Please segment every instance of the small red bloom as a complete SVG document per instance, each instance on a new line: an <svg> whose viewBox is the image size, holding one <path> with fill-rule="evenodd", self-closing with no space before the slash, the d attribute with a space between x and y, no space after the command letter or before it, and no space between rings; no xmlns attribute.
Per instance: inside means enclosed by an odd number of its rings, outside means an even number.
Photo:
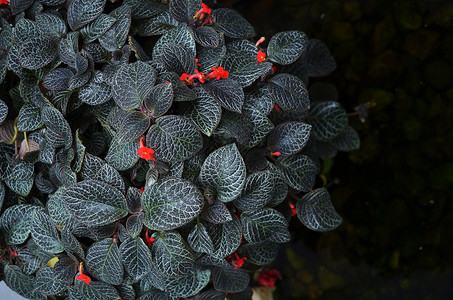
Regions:
<svg viewBox="0 0 453 300"><path fill-rule="evenodd" d="M234 255L235 253L236 260L233 260L232 263L235 269L237 269L243 266L244 264L244 262L247 258L246 257L240 258L238 254L235 251Z"/></svg>
<svg viewBox="0 0 453 300"><path fill-rule="evenodd" d="M279 112L280 110L277 104L274 104L274 108L276 112Z"/></svg>
<svg viewBox="0 0 453 300"><path fill-rule="evenodd" d="M18 256L17 251L16 251L12 249L10 249L10 255L14 257L17 257Z"/></svg>
<svg viewBox="0 0 453 300"><path fill-rule="evenodd" d="M268 270L266 269L261 272L261 273L257 278L258 283L259 285L267 287L273 289L275 288L275 283L277 279L281 279L281 275L279 271L275 270Z"/></svg>
<svg viewBox="0 0 453 300"><path fill-rule="evenodd" d="M213 12L211 10L206 4L202 3L201 5L202 7L195 15L193 18L197 18L200 14L202 14L201 18L205 17L204 16L203 14L205 13L209 15Z"/></svg>
<svg viewBox="0 0 453 300"><path fill-rule="evenodd" d="M183 73L180 77L181 80L186 84L191 85L193 83L191 79L190 80L190 75L186 73Z"/></svg>
<svg viewBox="0 0 453 300"><path fill-rule="evenodd" d="M143 136L140 140L140 147L137 151L137 154L138 152L140 158L142 158L146 160L150 160L151 159L155 161L157 160L153 157L153 155L155 151L151 148L145 147L143 143Z"/></svg>
<svg viewBox="0 0 453 300"><path fill-rule="evenodd" d="M191 82L194 78L198 78L198 80L202 83L206 82L205 81L205 77L206 77L203 73L198 71L199 70L195 70L195 73L197 74L190 75L189 79Z"/></svg>
<svg viewBox="0 0 453 300"><path fill-rule="evenodd" d="M195 58L195 59L197 66L201 66L200 62L199 64L199 59Z"/></svg>
<svg viewBox="0 0 453 300"><path fill-rule="evenodd" d="M291 216L295 216L297 213L297 211L294 205L292 205L294 204L290 202L289 205L290 203L291 212Z"/></svg>
<svg viewBox="0 0 453 300"><path fill-rule="evenodd" d="M273 72L275 73L277 69L275 65L272 65Z"/></svg>
<svg viewBox="0 0 453 300"><path fill-rule="evenodd" d="M144 192L144 189L146 188L142 187L140 189L141 192Z"/></svg>
<svg viewBox="0 0 453 300"><path fill-rule="evenodd" d="M269 154L275 156L279 156L282 154L279 152L273 152Z"/></svg>
<svg viewBox="0 0 453 300"><path fill-rule="evenodd" d="M261 62L262 62L266 59L266 55L264 51L260 50L257 55L257 57L256 55L258 61Z"/></svg>
<svg viewBox="0 0 453 300"><path fill-rule="evenodd" d="M2 4L9 5L9 1L7 0L0 0L0 6Z"/></svg>
<svg viewBox="0 0 453 300"><path fill-rule="evenodd" d="M145 240L146 238L145 243L149 246L151 246L152 242L156 241L155 240L155 238L151 238L149 235L149 229L147 229L145 233Z"/></svg>
<svg viewBox="0 0 453 300"><path fill-rule="evenodd" d="M87 284L89 284L91 282L91 278L85 274L83 274L83 264L82 261L79 265L79 275L75 278L81 281L83 281Z"/></svg>
<svg viewBox="0 0 453 300"><path fill-rule="evenodd" d="M229 72L227 71L222 67L217 67L219 68L213 67L210 69L214 70L212 72L208 74L208 78L215 78L218 80L220 80L220 78L228 78Z"/></svg>

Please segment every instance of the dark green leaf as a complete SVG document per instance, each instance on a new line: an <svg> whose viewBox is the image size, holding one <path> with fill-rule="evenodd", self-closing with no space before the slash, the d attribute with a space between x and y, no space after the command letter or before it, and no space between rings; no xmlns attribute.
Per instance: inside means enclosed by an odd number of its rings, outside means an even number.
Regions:
<svg viewBox="0 0 453 300"><path fill-rule="evenodd" d="M194 17L197 12L201 9L201 0L180 0L178 1L170 1L169 6L169 11L175 20L179 22L185 22L192 25L195 21Z"/></svg>
<svg viewBox="0 0 453 300"><path fill-rule="evenodd" d="M130 238L126 240L121 244L119 249L124 266L127 273L135 281L139 280L145 275L151 271L152 265L151 257L151 253L149 249L140 237Z"/></svg>
<svg viewBox="0 0 453 300"><path fill-rule="evenodd" d="M118 171L111 166L107 164L104 164L98 171L94 177L92 179L98 180L107 183L113 187L119 190L124 194L126 193L125 184L123 179L121 176Z"/></svg>
<svg viewBox="0 0 453 300"><path fill-rule="evenodd" d="M125 0L124 3L131 7L132 18L139 19L151 17L160 13L165 10L166 10L166 6L153 0Z"/></svg>
<svg viewBox="0 0 453 300"><path fill-rule="evenodd" d="M188 243L192 249L196 252L205 253L210 253L214 252L214 246L213 242L210 237L205 226L204 227L203 223L197 222L188 236L188 240L187 238Z"/></svg>
<svg viewBox="0 0 453 300"><path fill-rule="evenodd" d="M154 85L156 78L155 70L148 64L140 61L134 62L136 63L122 65L116 73L113 86L113 98L119 106L125 110L135 109L141 106L145 98L151 91L151 89Z"/></svg>
<svg viewBox="0 0 453 300"><path fill-rule="evenodd" d="M245 183L246 175L246 171L245 164L235 144L229 144L216 150L209 155L204 162L200 174L200 182L205 186L213 188L216 193L217 199L223 202L228 202L233 200L238 196L239 196Z"/></svg>
<svg viewBox="0 0 453 300"><path fill-rule="evenodd" d="M95 21L82 28L80 31L85 42L86 43L90 43L94 41L104 34L116 21L116 18L113 17L109 15L103 14L101 14Z"/></svg>
<svg viewBox="0 0 453 300"><path fill-rule="evenodd" d="M67 31L65 21L57 15L50 13L44 13L36 16L36 23L41 34L45 35L50 37L59 39L65 36Z"/></svg>
<svg viewBox="0 0 453 300"><path fill-rule="evenodd" d="M86 257L86 265L89 272L91 274L96 278L103 281L115 285L122 284L124 272L120 255L120 252L116 243L113 239L107 238L92 244L88 249Z"/></svg>
<svg viewBox="0 0 453 300"><path fill-rule="evenodd" d="M244 188L241 193L240 197L233 202L237 207L243 211L261 208L268 204L271 199L271 193L273 189L274 185L273 177L269 171L263 171L259 172L253 173L247 177L246 182Z"/></svg>
<svg viewBox="0 0 453 300"><path fill-rule="evenodd" d="M331 142L337 150L342 151L347 151L347 152L359 149L360 147L360 138L358 134L354 128L348 125L347 125L339 135L332 140L331 141Z"/></svg>
<svg viewBox="0 0 453 300"><path fill-rule="evenodd" d="M285 180L290 187L300 191L308 192L314 185L316 176L319 171L319 169L315 162L309 157L304 155L294 156L282 157L277 160L276 165L283 174Z"/></svg>
<svg viewBox="0 0 453 300"><path fill-rule="evenodd" d="M7 286L20 295L27 298L27 299L44 300L47 298L38 292L34 289L35 285L35 277L24 275L18 266L9 264L5 266L3 271L5 275L4 279Z"/></svg>
<svg viewBox="0 0 453 300"><path fill-rule="evenodd" d="M30 227L31 235L36 244L44 251L51 253L61 253L64 249L63 245L61 244L57 229L51 221L46 213L37 211L32 218L32 223Z"/></svg>
<svg viewBox="0 0 453 300"><path fill-rule="evenodd" d="M126 223L126 227L128 234L132 237L137 237L140 233L143 227L144 212L141 212L137 215L132 215L128 218Z"/></svg>
<svg viewBox="0 0 453 300"><path fill-rule="evenodd" d="M70 286L69 291L69 298L76 300L118 300L120 297L116 289L111 285L107 283L99 281L93 281L87 284L82 281L76 280L76 286Z"/></svg>
<svg viewBox="0 0 453 300"><path fill-rule="evenodd" d="M146 19L137 21L138 26L137 28L139 36L146 36L161 35L175 28L179 24L171 15L168 11L164 11L153 17Z"/></svg>
<svg viewBox="0 0 453 300"><path fill-rule="evenodd" d="M185 160L198 152L202 147L203 143L203 139L200 133L193 124L186 118L175 115L169 115L167 116L163 116L157 119L155 124L151 126L146 137L147 145L155 150L155 156L156 158L165 162L173 162Z"/></svg>
<svg viewBox="0 0 453 300"><path fill-rule="evenodd" d="M304 32L298 31L284 31L286 32L281 32L274 35L269 42L267 50L268 59L269 59L273 62L283 65L291 64L297 60L301 55L307 42L307 38Z"/></svg>
<svg viewBox="0 0 453 300"><path fill-rule="evenodd" d="M267 138L268 147L271 152L280 152L280 155L285 156L291 155L301 151L308 141L309 137L310 137L311 125L300 122L287 122L280 124L270 132Z"/></svg>
<svg viewBox="0 0 453 300"><path fill-rule="evenodd" d="M71 283L71 281L63 280L57 277L59 275L53 268L47 267L43 267L38 270L36 277L34 288L36 293L41 293L47 295L56 295L66 290Z"/></svg>
<svg viewBox="0 0 453 300"><path fill-rule="evenodd" d="M216 290L224 292L233 293L239 292L243 290L248 286L250 279L249 275L245 271L241 269L236 269L232 267L215 267L212 273L212 277L214 286Z"/></svg>
<svg viewBox="0 0 453 300"><path fill-rule="evenodd" d="M242 238L242 234L241 225L237 217L233 216L231 221L226 222L222 224L208 224L208 231L214 243L215 250L213 254L214 257L222 259L233 253L237 250L241 243Z"/></svg>
<svg viewBox="0 0 453 300"><path fill-rule="evenodd" d="M77 272L78 268L78 262L72 258L68 257L62 257L54 264L53 269L55 274L55 278L61 280L68 282L72 282L74 277Z"/></svg>
<svg viewBox="0 0 453 300"><path fill-rule="evenodd" d="M13 191L22 196L28 196L33 186L33 178L29 178L21 180L17 179L9 180L5 180L5 184Z"/></svg>
<svg viewBox="0 0 453 300"><path fill-rule="evenodd" d="M201 132L208 136L210 136L220 121L221 115L221 108L220 104L203 89L197 87L193 89L197 95L197 99L191 102L189 107L185 111L184 116L190 119L197 127Z"/></svg>
<svg viewBox="0 0 453 300"><path fill-rule="evenodd" d="M275 260L278 254L280 247L278 243L266 240L266 241L261 242L253 244L245 244L240 247L238 251L239 256L243 257L247 257L247 262L252 263L258 265L266 265L270 263Z"/></svg>
<svg viewBox="0 0 453 300"><path fill-rule="evenodd" d="M69 85L69 81L70 79L74 74L70 69L66 68L57 68L48 73L45 77L43 81L43 86L48 89L53 90L64 90L68 89Z"/></svg>
<svg viewBox="0 0 453 300"><path fill-rule="evenodd" d="M111 99L112 90L110 86L104 83L96 83L92 81L88 84L84 86L80 89L79 95L79 99L83 102L90 105L99 105L104 103Z"/></svg>
<svg viewBox="0 0 453 300"><path fill-rule="evenodd" d="M195 185L188 181L182 179L168 177L160 181L145 189L141 199L141 204L145 212L144 224L149 228L153 230L168 230L175 229L193 220L201 211L203 203L203 199L202 195Z"/></svg>
<svg viewBox="0 0 453 300"><path fill-rule="evenodd" d="M70 32L65 39L60 40L58 47L59 58L65 63L69 66L75 68L75 64L76 54L78 51L78 42L79 32Z"/></svg>
<svg viewBox="0 0 453 300"><path fill-rule="evenodd" d="M223 32L227 36L233 38L240 38L245 39L253 37L255 35L255 31L248 21L246 20L234 10L227 8L222 8L213 10L212 16L214 27L217 31Z"/></svg>
<svg viewBox="0 0 453 300"><path fill-rule="evenodd" d="M30 6L32 5L34 1L32 0L12 0L8 2L11 7L11 11L13 15L19 14L20 13L24 11Z"/></svg>
<svg viewBox="0 0 453 300"><path fill-rule="evenodd" d="M23 18L21 18L16 24L14 28L13 35L13 41L16 43L20 44L26 41L31 38L38 36L39 34L38 28L35 22L29 19Z"/></svg>
<svg viewBox="0 0 453 300"><path fill-rule="evenodd" d="M220 64L222 66L229 72L228 78L236 81L243 87L249 86L256 80L261 76L273 65L269 62L263 62L259 63L255 56L251 56L241 52L239 53L233 53L235 54L228 53L222 60Z"/></svg>
<svg viewBox="0 0 453 300"><path fill-rule="evenodd" d="M37 206L21 204L19 205L15 205L8 208L4 211L0 218L0 229L2 232L6 243L10 245L17 245L21 244L26 241L29 235L31 226L31 221L36 212L42 210L42 208Z"/></svg>
<svg viewBox="0 0 453 300"><path fill-rule="evenodd" d="M8 107L4 101L0 100L0 124L2 124L5 120L8 114Z"/></svg>
<svg viewBox="0 0 453 300"><path fill-rule="evenodd" d="M267 85L257 89L245 93L245 103L251 104L253 106L257 109L263 114L268 116L271 112L274 105L274 103L270 96L269 92L268 91Z"/></svg>
<svg viewBox="0 0 453 300"><path fill-rule="evenodd" d="M346 126L348 122L348 118L346 112L341 105L341 104L335 101L327 101L325 102L317 102L313 103L308 116L307 115L307 120L312 126L312 133L315 139L321 141L326 141L335 137L339 135L343 130Z"/></svg>
<svg viewBox="0 0 453 300"><path fill-rule="evenodd" d="M202 85L202 88L211 96L217 101L219 102L221 106L231 111L241 113L244 100L244 92L242 88L239 83L231 79L227 78L228 79L214 80L210 82Z"/></svg>
<svg viewBox="0 0 453 300"><path fill-rule="evenodd" d="M173 96L174 96L173 100L174 102L185 101L190 101L196 99L197 96L193 90L187 86L182 82L177 74L173 72L168 72L163 74L158 77L157 83L161 84L167 82L171 83L171 85L173 89Z"/></svg>
<svg viewBox="0 0 453 300"><path fill-rule="evenodd" d="M195 41L192 35L188 29L186 23L180 23L177 27L166 33L161 36L153 48L152 56L155 61L160 61L163 46L167 43L174 43L182 46L189 50L194 57L196 54L196 48Z"/></svg>
<svg viewBox="0 0 453 300"><path fill-rule="evenodd" d="M122 48L125 44L131 23L131 8L127 5L122 5L111 12L110 16L114 17L117 21L101 36L98 39L101 45L106 49L110 51L114 51Z"/></svg>
<svg viewBox="0 0 453 300"><path fill-rule="evenodd" d="M162 45L161 54L161 60L166 70L170 72L174 72L178 74L184 73L193 74L196 67L195 62L195 55L188 49L181 45L173 43L167 43Z"/></svg>
<svg viewBox="0 0 453 300"><path fill-rule="evenodd" d="M33 70L35 70L45 66L51 62L57 55L57 46L54 40L47 37L42 36L38 36L29 39L23 43L21 45L19 49L19 57L22 67Z"/></svg>
<svg viewBox="0 0 453 300"><path fill-rule="evenodd" d="M166 231L164 232L156 232L151 236L156 239L151 246L151 251L154 263L156 268L165 275L169 277L175 277L189 274L194 269L194 256L183 239L180 234L174 231Z"/></svg>
<svg viewBox="0 0 453 300"><path fill-rule="evenodd" d="M159 84L155 86L151 89L150 94L144 99L144 104L147 109L154 118L159 117L166 113L169 109L171 107L174 96L174 92L171 84L167 83L162 83L164 84Z"/></svg>
<svg viewBox="0 0 453 300"><path fill-rule="evenodd" d="M310 39L307 44L304 52L302 56L302 64L306 65L307 71L307 75L313 77L318 77L327 76L335 70L337 66L334 58L330 52L328 48L321 40L315 39Z"/></svg>
<svg viewBox="0 0 453 300"><path fill-rule="evenodd" d="M165 283L166 289L172 296L180 298L186 298L194 295L198 293L205 287L206 287L210 280L211 274L211 270L205 270L199 271L197 270L183 277L171 278L166 279Z"/></svg>
<svg viewBox="0 0 453 300"><path fill-rule="evenodd" d="M69 3L67 14L67 19L70 27L74 31L80 28L89 23L98 17L102 12L105 6L106 0L74 0Z"/></svg>
<svg viewBox="0 0 453 300"><path fill-rule="evenodd" d="M124 195L118 190L105 183L94 180L84 180L67 188L64 192L62 198L66 206L74 219L88 226L98 226L108 224L116 221L126 216L128 211Z"/></svg>
<svg viewBox="0 0 453 300"><path fill-rule="evenodd" d="M61 239L62 243L64 246L66 251L69 253L71 252L77 255L81 258L85 258L85 253L80 243L73 235L70 230L66 228L62 231L61 235Z"/></svg>
<svg viewBox="0 0 453 300"><path fill-rule="evenodd" d="M213 204L207 205L205 205L203 209L201 214L203 218L211 223L216 224L220 224L225 223L232 220L232 217L230 212L224 203L219 201L214 201Z"/></svg>
<svg viewBox="0 0 453 300"><path fill-rule="evenodd" d="M251 243L256 243L268 240L280 243L289 242L290 236L288 229L288 224L284 216L276 210L271 208L264 208L257 210L243 212L240 217L244 238Z"/></svg>
<svg viewBox="0 0 453 300"><path fill-rule="evenodd" d="M117 138L114 138L110 146L109 150L105 159L109 164L119 171L123 171L128 169L135 165L139 158L137 151L139 148L139 144L134 140L129 142L123 143L119 143Z"/></svg>
<svg viewBox="0 0 453 300"><path fill-rule="evenodd" d="M47 129L46 134L46 139L49 143L55 147L59 147L64 146L67 150L72 144L72 138L71 129L68 123L64 117L61 112L54 108L50 107L44 107L41 111L41 118L43 122Z"/></svg>
<svg viewBox="0 0 453 300"><path fill-rule="evenodd" d="M206 26L202 26L194 29L194 37L197 42L202 46L205 47L216 48L220 45L220 40L219 35L216 30L211 27Z"/></svg>
<svg viewBox="0 0 453 300"><path fill-rule="evenodd" d="M285 110L307 111L310 106L309 96L306 88L303 82L297 77L293 75L287 74L278 74L269 81L268 88L270 94L272 99L277 103L279 107Z"/></svg>
<svg viewBox="0 0 453 300"><path fill-rule="evenodd" d="M271 172L274 178L274 187L271 194L271 200L269 204L273 206L277 205L284 201L287 195L288 191L288 186L282 173L282 172L275 167L273 163L267 162L268 168Z"/></svg>
<svg viewBox="0 0 453 300"><path fill-rule="evenodd" d="M6 50L11 45L13 38L13 32L12 28L7 21L3 18L1 20L0 39L0 50ZM16 25L17 27L17 22Z"/></svg>

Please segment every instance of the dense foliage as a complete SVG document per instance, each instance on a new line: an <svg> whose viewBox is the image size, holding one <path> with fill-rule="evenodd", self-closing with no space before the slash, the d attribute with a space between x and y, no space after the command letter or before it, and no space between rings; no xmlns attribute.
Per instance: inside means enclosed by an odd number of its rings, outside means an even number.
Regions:
<svg viewBox="0 0 453 300"><path fill-rule="evenodd" d="M254 28L234 10L227 8L211 9L199 0L127 0L109 3L104 0L13 0L1 10L0 53L0 78L3 82L0 104L0 221L3 277L8 286L28 299L65 298L78 299L174 299L194 296L199 299L250 298L248 265L266 265L277 257L280 244L289 241L288 221L295 213L303 224L316 231L334 230L343 221L334 209L326 188L314 188L322 158L334 156L337 151L349 151L359 146L358 134L348 124L347 114L337 101L338 95L330 85L316 84L307 89L309 77L328 75L337 66L326 46L318 40L310 40L300 31L279 32L270 38L266 48L262 48L263 39L253 42Z"/></svg>

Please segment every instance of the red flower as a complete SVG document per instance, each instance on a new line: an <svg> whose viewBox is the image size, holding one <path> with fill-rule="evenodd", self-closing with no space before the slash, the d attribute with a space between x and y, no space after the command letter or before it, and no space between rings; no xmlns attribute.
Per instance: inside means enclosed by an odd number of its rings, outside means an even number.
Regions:
<svg viewBox="0 0 453 300"><path fill-rule="evenodd" d="M280 110L277 104L274 104L274 108L276 112L279 112Z"/></svg>
<svg viewBox="0 0 453 300"><path fill-rule="evenodd" d="M0 6L2 4L9 5L9 1L7 0L0 0Z"/></svg>
<svg viewBox="0 0 453 300"><path fill-rule="evenodd" d="M273 152L269 154L275 156L279 156L282 154L279 152Z"/></svg>
<svg viewBox="0 0 453 300"><path fill-rule="evenodd" d="M191 79L189 74L185 73L183 73L180 77L181 80L186 84L191 85L193 83Z"/></svg>
<svg viewBox="0 0 453 300"><path fill-rule="evenodd" d="M82 261L79 265L79 275L75 278L81 281L83 281L87 284L89 284L91 282L91 278L85 274L83 274L83 264Z"/></svg>
<svg viewBox="0 0 453 300"><path fill-rule="evenodd" d="M244 262L247 258L246 257L240 258L238 254L235 251L234 255L235 253L236 260L233 260L232 263L235 269L237 269L243 266L244 264Z"/></svg>
<svg viewBox="0 0 453 300"><path fill-rule="evenodd" d="M275 283L277 279L281 279L281 275L279 271L275 270L268 270L266 269L261 272L261 273L257 278L258 283L259 285L267 287L273 289L275 288Z"/></svg>
<svg viewBox="0 0 453 300"><path fill-rule="evenodd" d="M202 7L195 15L193 18L195 19L196 18L201 14L202 14L202 17L200 18L203 18L203 13L205 13L209 15L213 12L211 10L206 4L202 3L201 5Z"/></svg>
<svg viewBox="0 0 453 300"><path fill-rule="evenodd" d="M191 75L191 79L194 78L198 78L198 80L202 83L206 82L205 81L204 78L205 80L205 75L201 72L200 72L197 70L195 70L195 73L197 74Z"/></svg>
<svg viewBox="0 0 453 300"><path fill-rule="evenodd" d="M258 61L261 62L262 62L266 59L266 55L264 51L260 50L257 55L257 57L256 55Z"/></svg>
<svg viewBox="0 0 453 300"><path fill-rule="evenodd" d="M140 189L141 192L144 192L144 189L146 188L142 187Z"/></svg>
<svg viewBox="0 0 453 300"><path fill-rule="evenodd" d="M289 205L290 203L291 212L291 216L295 216L297 213L297 211L294 205L292 205L294 204L290 202Z"/></svg>
<svg viewBox="0 0 453 300"><path fill-rule="evenodd" d="M153 157L153 155L155 151L151 148L145 147L143 143L143 136L140 140L140 147L138 151L137 149L137 153L138 153L140 158L142 158L146 160L150 160L151 159L155 161L157 160Z"/></svg>
<svg viewBox="0 0 453 300"><path fill-rule="evenodd" d="M146 238L145 243L149 246L151 246L152 242L156 241L155 240L155 238L153 238L149 237L149 229L147 229L145 233L145 240Z"/></svg>
<svg viewBox="0 0 453 300"><path fill-rule="evenodd" d="M222 67L217 67L219 68L213 67L210 69L214 70L212 72L208 74L208 78L215 78L218 80L220 80L220 78L228 78L229 72L227 71Z"/></svg>

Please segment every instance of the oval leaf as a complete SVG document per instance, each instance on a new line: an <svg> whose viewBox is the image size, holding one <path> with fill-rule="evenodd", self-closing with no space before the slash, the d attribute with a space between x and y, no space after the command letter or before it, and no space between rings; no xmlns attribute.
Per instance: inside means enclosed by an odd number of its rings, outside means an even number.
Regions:
<svg viewBox="0 0 453 300"><path fill-rule="evenodd" d="M307 156L303 155L295 156L282 157L277 160L276 165L283 174L285 180L290 187L300 191L308 192L314 186L317 173L320 171L316 163L312 159Z"/></svg>
<svg viewBox="0 0 453 300"><path fill-rule="evenodd" d="M269 134L267 138L268 147L271 152L279 152L281 156L286 156L294 154L302 150L302 149L306 144L310 136L311 129L311 125L300 122L287 122L280 124L272 130Z"/></svg>
<svg viewBox="0 0 453 300"><path fill-rule="evenodd" d="M312 133L315 139L321 141L326 141L335 137L341 133L346 126L348 122L348 118L346 112L341 105L341 104L335 101L328 101L324 102L317 102L313 103L308 116L307 115L307 120L312 126Z"/></svg>
<svg viewBox="0 0 453 300"><path fill-rule="evenodd" d="M67 19L70 27L74 31L89 23L98 17L102 12L105 6L106 0L74 0L69 3L67 14Z"/></svg>
<svg viewBox="0 0 453 300"><path fill-rule="evenodd" d="M287 31L285 32L281 32L274 35L269 42L267 49L267 53L268 57L271 61L279 64L284 65L290 64L296 61L301 55L307 42L307 38L304 32L298 31Z"/></svg>
<svg viewBox="0 0 453 300"><path fill-rule="evenodd" d="M281 213L274 209L270 208L262 208L264 209L255 210L242 213L240 217L244 238L251 243L258 243L266 240L270 240L275 242L282 243L289 241L290 237L288 229L288 224L285 217Z"/></svg>
<svg viewBox="0 0 453 300"><path fill-rule="evenodd" d="M123 263L127 272L132 278L135 281L139 280L145 275L151 271L152 265L151 257L151 253L149 249L140 237L130 238L126 240L121 244L119 249Z"/></svg>
<svg viewBox="0 0 453 300"><path fill-rule="evenodd" d="M204 90L217 101L219 102L221 106L231 111L241 113L244 100L244 92L242 88L239 83L228 78L227 79L213 80L206 84L201 85Z"/></svg>
<svg viewBox="0 0 453 300"><path fill-rule="evenodd" d="M98 279L114 285L122 284L124 272L120 256L120 252L116 243L113 238L107 238L98 242L94 242L88 249L86 257L86 265L89 272L91 274Z"/></svg>
<svg viewBox="0 0 453 300"><path fill-rule="evenodd" d="M307 111L310 106L310 102L308 93L306 88L303 82L297 77L293 75L287 74L278 74L272 78L269 82L268 87L269 92L272 98L278 105L278 106L284 110Z"/></svg>

